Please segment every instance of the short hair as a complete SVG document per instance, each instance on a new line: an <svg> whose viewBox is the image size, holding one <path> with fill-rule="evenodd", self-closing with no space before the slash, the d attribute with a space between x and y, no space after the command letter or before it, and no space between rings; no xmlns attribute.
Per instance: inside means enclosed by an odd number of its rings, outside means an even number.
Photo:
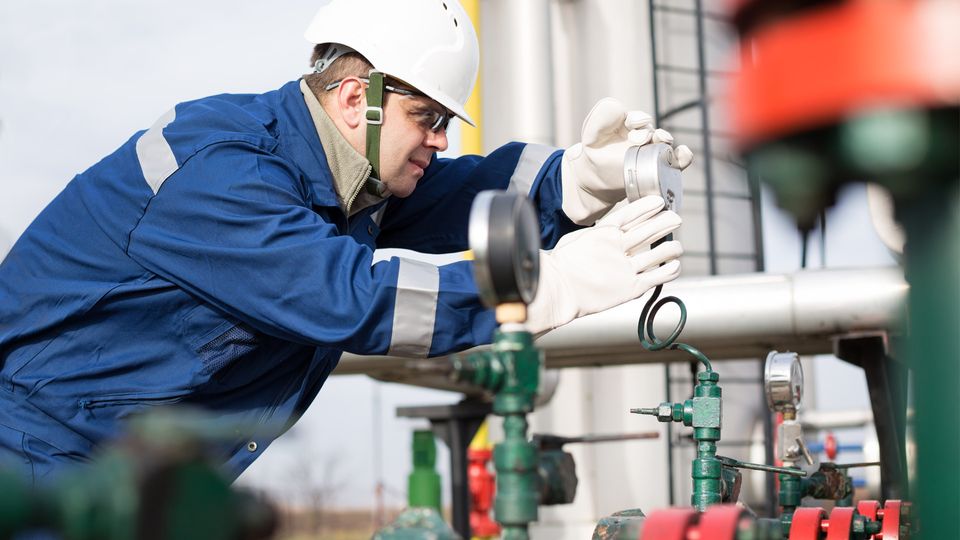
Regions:
<svg viewBox="0 0 960 540"><path fill-rule="evenodd" d="M365 78L374 67L364 56L356 52L351 52L339 57L321 73L314 72L304 75L304 80L313 93L320 99L326 91L325 86L351 76ZM314 45L310 61L311 69L315 66L317 61L326 53L328 48L334 44L327 43Z"/></svg>

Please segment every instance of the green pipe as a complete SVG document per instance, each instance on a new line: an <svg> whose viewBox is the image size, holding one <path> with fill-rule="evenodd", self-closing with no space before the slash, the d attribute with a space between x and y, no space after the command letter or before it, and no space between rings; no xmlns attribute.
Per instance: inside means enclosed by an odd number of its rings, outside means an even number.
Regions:
<svg viewBox="0 0 960 540"><path fill-rule="evenodd" d="M497 487L494 505L494 518L502 526L502 539L523 540L529 539L528 526L538 518L539 489L537 469L538 465L537 449L528 439L526 414L533 411L539 384L539 375L542 364L542 354L533 346L533 335L523 330L508 331L497 330L491 350L467 355L456 355L451 360L454 378L459 381L473 384L494 393L493 413L503 417L504 440L495 446L493 458L497 475Z"/></svg>

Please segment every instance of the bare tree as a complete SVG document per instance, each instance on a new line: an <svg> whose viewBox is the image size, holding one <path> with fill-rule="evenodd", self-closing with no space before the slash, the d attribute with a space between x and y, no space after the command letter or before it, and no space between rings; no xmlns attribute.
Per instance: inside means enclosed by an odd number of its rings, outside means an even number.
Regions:
<svg viewBox="0 0 960 540"><path fill-rule="evenodd" d="M290 487L291 507L300 509L306 517L305 524L308 532L312 534L322 533L326 524L327 513L335 502L337 493L348 484L341 469L342 457L338 454L316 455L303 451L290 461L286 476Z"/></svg>

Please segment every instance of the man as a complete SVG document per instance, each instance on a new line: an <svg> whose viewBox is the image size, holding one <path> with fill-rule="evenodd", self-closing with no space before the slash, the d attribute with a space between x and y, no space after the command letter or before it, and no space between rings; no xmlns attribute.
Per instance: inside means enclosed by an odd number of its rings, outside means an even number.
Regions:
<svg viewBox="0 0 960 540"><path fill-rule="evenodd" d="M237 476L307 408L344 351L419 357L444 354L490 341L495 324L492 313L479 304L470 261L439 266L398 258L372 263L375 247L398 247L433 253L464 250L470 202L479 190L511 188L528 193L538 211L543 243L540 293L529 311L529 328L539 333L629 300L679 274L680 244L671 241L651 250L648 245L677 228L681 220L653 196L606 214L625 197L619 170L628 145L671 139L641 114L629 114L613 100L601 101L584 123L584 142L565 151L512 143L483 158L436 159L447 146L446 127L453 116L472 122L463 107L475 81L478 63L477 40L467 15L454 1L332 0L324 3L306 33L314 47L314 73L263 95L220 95L180 104L71 182L23 234L0 267L0 453L36 482L73 463L83 462L122 431L124 419L153 405L178 403L201 407L238 426L265 426L224 442L220 451L228 475ZM690 163L689 149L678 147L674 164L681 169Z"/></svg>

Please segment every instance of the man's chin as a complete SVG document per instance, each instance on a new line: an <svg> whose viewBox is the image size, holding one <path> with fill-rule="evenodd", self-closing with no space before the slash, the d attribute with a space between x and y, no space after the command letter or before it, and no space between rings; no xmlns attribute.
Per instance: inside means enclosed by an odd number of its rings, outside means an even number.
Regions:
<svg viewBox="0 0 960 540"><path fill-rule="evenodd" d="M391 195L395 197L404 198L410 196L413 192L417 184L416 180L394 182L388 181L384 182L385 186Z"/></svg>

